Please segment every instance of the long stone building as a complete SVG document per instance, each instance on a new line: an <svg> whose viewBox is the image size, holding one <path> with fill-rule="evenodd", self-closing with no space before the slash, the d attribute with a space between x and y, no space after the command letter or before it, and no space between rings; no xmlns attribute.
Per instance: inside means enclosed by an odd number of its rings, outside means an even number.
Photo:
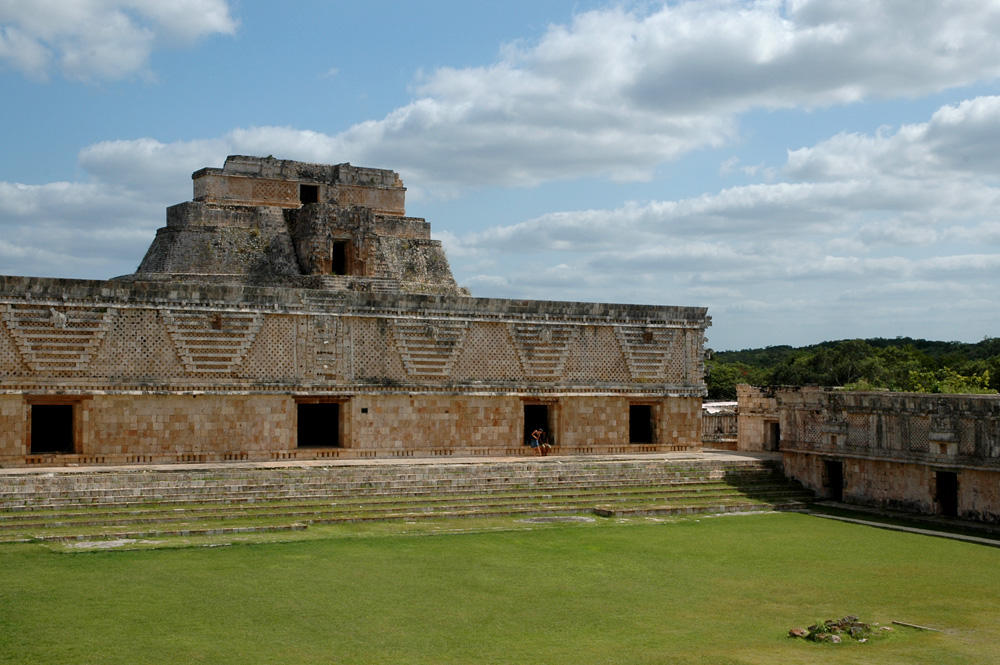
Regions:
<svg viewBox="0 0 1000 665"><path fill-rule="evenodd" d="M928 514L935 514L989 522L1000 522L1000 395L953 395L849 391L816 387L784 387L758 388L739 386L739 450L781 450L785 472L819 495L833 500Z"/></svg>
<svg viewBox="0 0 1000 665"><path fill-rule="evenodd" d="M230 156L222 169L206 168L193 173L194 200L168 208L165 222L135 273L105 281L0 276L0 465L110 464L399 456L523 454L527 431L545 426L559 450L570 452L670 451L699 448L704 330L710 323L704 308L471 298L455 283L440 242L431 239L427 221L405 215L405 189L396 172L348 165L319 165L267 158Z"/></svg>

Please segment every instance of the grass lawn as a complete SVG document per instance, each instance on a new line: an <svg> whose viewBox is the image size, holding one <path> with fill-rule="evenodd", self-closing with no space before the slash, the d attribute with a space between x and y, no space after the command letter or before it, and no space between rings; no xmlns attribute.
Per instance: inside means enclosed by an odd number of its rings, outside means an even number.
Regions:
<svg viewBox="0 0 1000 665"><path fill-rule="evenodd" d="M330 530L328 539L208 548L62 553L35 544L0 546L0 663L532 663L811 664L816 663L931 664L1000 662L1000 549L865 527L795 514L770 514L656 522L640 520L579 525L546 525L535 529L430 535L397 534L380 527L366 537L356 529ZM819 645L785 637L788 628L847 614L887 624L894 619L941 628L939 634L900 628L869 644Z"/></svg>

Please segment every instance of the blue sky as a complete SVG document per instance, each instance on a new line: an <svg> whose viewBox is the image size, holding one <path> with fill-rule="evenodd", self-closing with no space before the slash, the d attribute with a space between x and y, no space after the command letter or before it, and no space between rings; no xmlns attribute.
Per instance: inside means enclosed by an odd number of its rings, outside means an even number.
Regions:
<svg viewBox="0 0 1000 665"><path fill-rule="evenodd" d="M447 249L456 278L478 296L709 306L713 321L708 346L723 349L875 336L975 341L1000 334L1000 2L983 0L910 2L801 0L669 2L304 2L284 3L213 0L0 0L0 274L103 278L133 272L163 219L165 206L191 198L190 172L222 163L227 154L257 154L327 163L345 162L398 170L408 188L407 213L427 218Z"/></svg>

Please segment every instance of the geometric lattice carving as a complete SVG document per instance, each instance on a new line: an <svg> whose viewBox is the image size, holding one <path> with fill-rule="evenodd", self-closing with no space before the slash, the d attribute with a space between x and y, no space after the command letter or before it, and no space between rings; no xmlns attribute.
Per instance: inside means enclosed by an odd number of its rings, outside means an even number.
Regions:
<svg viewBox="0 0 1000 665"><path fill-rule="evenodd" d="M867 414L850 414L846 417L848 418L847 445L850 447L861 448L868 447L870 443L870 428L871 416Z"/></svg>
<svg viewBox="0 0 1000 665"><path fill-rule="evenodd" d="M113 310L106 308L91 308L38 305L13 305L4 311L3 318L24 360L30 368L36 371L59 372L84 370L87 366L109 328Z"/></svg>
<svg viewBox="0 0 1000 665"><path fill-rule="evenodd" d="M562 376L571 343L579 332L579 326L554 324L510 323L507 328L520 358L525 374L531 378L540 379L557 379Z"/></svg>
<svg viewBox="0 0 1000 665"><path fill-rule="evenodd" d="M408 374L416 376L425 376L448 377L458 352L461 348L464 335L468 325L467 321L400 319L391 319L393 332L401 358Z"/></svg>
<svg viewBox="0 0 1000 665"><path fill-rule="evenodd" d="M214 312L179 310L161 310L166 327L184 367L190 373L228 373L240 364L261 328L263 317L261 313L245 312Z"/></svg>
<svg viewBox="0 0 1000 665"><path fill-rule="evenodd" d="M811 411L807 412L803 412L800 417L800 434L803 442L815 445L819 445L822 441L822 420L819 414Z"/></svg>
<svg viewBox="0 0 1000 665"><path fill-rule="evenodd" d="M334 380L340 372L341 359L342 325L340 317L319 316L312 320L314 326L313 331L314 335L313 342L315 353L314 371L318 377L328 380Z"/></svg>
<svg viewBox="0 0 1000 665"><path fill-rule="evenodd" d="M497 322L479 323L471 323L464 336L461 353L457 355L451 376L454 381L461 382L479 380L512 381L523 380L523 374L520 361L507 333L505 324Z"/></svg>
<svg viewBox="0 0 1000 665"><path fill-rule="evenodd" d="M633 379L641 381L663 379L674 336L674 330L658 328L648 328L640 326L615 326L615 332L621 345L629 371Z"/></svg>
<svg viewBox="0 0 1000 665"><path fill-rule="evenodd" d="M915 452L929 452L929 441L930 419L925 417L914 417L909 420L909 425L908 450Z"/></svg>
<svg viewBox="0 0 1000 665"><path fill-rule="evenodd" d="M961 455L974 455L981 454L983 433L981 424L974 420L968 419L962 419L957 422L958 446L958 453Z"/></svg>
<svg viewBox="0 0 1000 665"><path fill-rule="evenodd" d="M296 201L298 193L298 188L296 183L286 182L271 180L254 180L252 183L251 199L257 201L264 201L274 203Z"/></svg>

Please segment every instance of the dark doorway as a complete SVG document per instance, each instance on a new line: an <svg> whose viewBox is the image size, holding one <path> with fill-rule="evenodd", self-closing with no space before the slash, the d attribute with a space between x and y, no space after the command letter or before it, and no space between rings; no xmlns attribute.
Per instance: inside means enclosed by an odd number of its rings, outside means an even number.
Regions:
<svg viewBox="0 0 1000 665"><path fill-rule="evenodd" d="M938 471L936 474L936 501L938 505L938 510L941 515L952 517L957 517L958 513L958 486L957 473L953 472Z"/></svg>
<svg viewBox="0 0 1000 665"><path fill-rule="evenodd" d="M303 204L317 203L319 196L319 187L316 185L312 185L300 184L299 189L299 193L300 203Z"/></svg>
<svg viewBox="0 0 1000 665"><path fill-rule="evenodd" d="M332 246L331 257L331 273L335 275L345 275L347 271L347 257L348 241L334 241Z"/></svg>
<svg viewBox="0 0 1000 665"><path fill-rule="evenodd" d="M301 448L312 447L336 447L340 446L339 421L340 403L298 403L298 415L297 446Z"/></svg>
<svg viewBox="0 0 1000 665"><path fill-rule="evenodd" d="M777 451L780 447L780 424L777 422L767 422L767 445L766 449L770 451Z"/></svg>
<svg viewBox="0 0 1000 665"><path fill-rule="evenodd" d="M538 428L542 428L548 433L550 443L553 439L549 424L549 410L548 405L528 404L524 404L524 441L526 446L531 439L531 432Z"/></svg>
<svg viewBox="0 0 1000 665"><path fill-rule="evenodd" d="M828 495L831 500L839 502L843 500L844 479L843 472L843 463L838 460L825 460L824 462L827 481Z"/></svg>
<svg viewBox="0 0 1000 665"><path fill-rule="evenodd" d="M633 404L629 406L629 442L633 444L646 444L653 443L653 432L652 409L651 405Z"/></svg>
<svg viewBox="0 0 1000 665"><path fill-rule="evenodd" d="M33 404L31 411L30 454L59 453L74 453L74 445L73 404L46 405L40 404Z"/></svg>

